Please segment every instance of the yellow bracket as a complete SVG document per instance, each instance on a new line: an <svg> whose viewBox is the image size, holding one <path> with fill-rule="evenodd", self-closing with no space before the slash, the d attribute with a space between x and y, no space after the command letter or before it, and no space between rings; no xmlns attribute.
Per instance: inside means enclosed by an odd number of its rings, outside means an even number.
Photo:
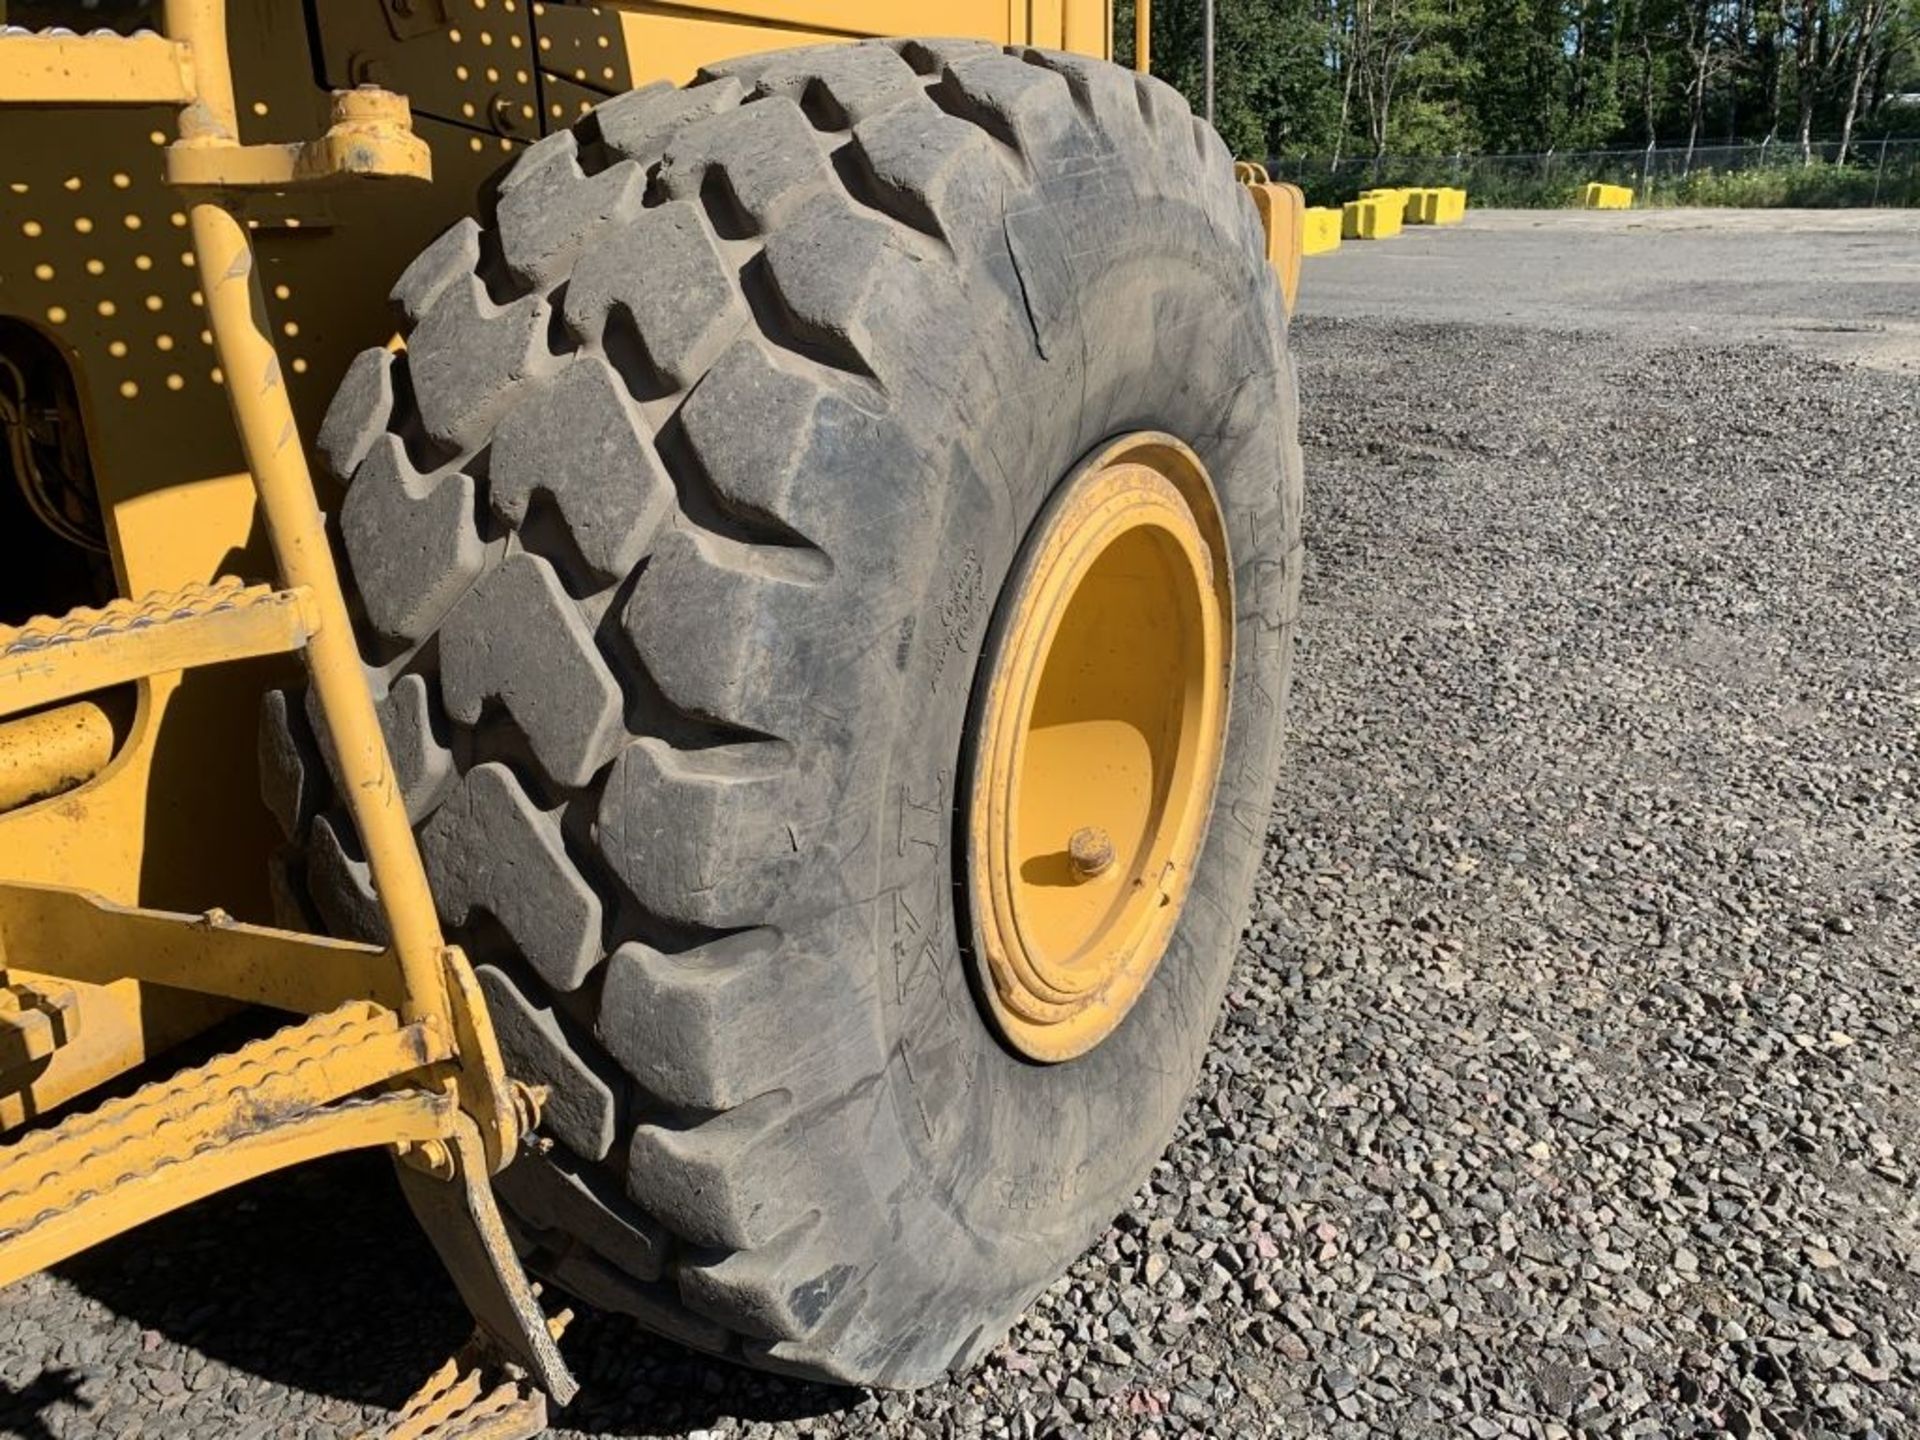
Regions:
<svg viewBox="0 0 1920 1440"><path fill-rule="evenodd" d="M398 1011L402 996L397 969L389 952L375 946L238 923L217 910L200 916L120 906L77 890L0 882L0 929L15 963L37 970L55 969L66 978L102 985L125 979L180 988L300 1014L317 1014L351 1000L366 1000Z"/></svg>
<svg viewBox="0 0 1920 1440"><path fill-rule="evenodd" d="M412 130L408 100L372 86L334 94L331 127L315 140L289 144L237 145L228 140L185 141L168 148L165 171L170 182L183 187L243 188L282 188L369 178L431 180L431 150Z"/></svg>

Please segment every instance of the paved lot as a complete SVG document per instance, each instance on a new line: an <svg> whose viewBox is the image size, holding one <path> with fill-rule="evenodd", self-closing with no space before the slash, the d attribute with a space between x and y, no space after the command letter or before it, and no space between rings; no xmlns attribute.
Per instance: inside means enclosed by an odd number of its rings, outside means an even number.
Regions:
<svg viewBox="0 0 1920 1440"><path fill-rule="evenodd" d="M745 1375L586 1316L567 1341L588 1388L560 1435L1840 1435L1895 1437L1920 1431L1920 1029L1920 507L1920 216L1495 215L1310 262L1297 338L1305 401L1312 559L1293 713L1293 769L1279 799L1261 899L1211 1065L1173 1150L1130 1211L979 1372L912 1397L869 1397ZM464 1322L377 1160L348 1158L208 1202L0 1295L0 1432L30 1438L333 1434L399 1401L460 1339Z"/></svg>
<svg viewBox="0 0 1920 1440"><path fill-rule="evenodd" d="M1410 227L1390 245L1349 242L1336 253L1310 260L1307 314L1359 319L1389 315L1436 323L1502 324L1599 332L1618 343L1784 344L1793 350L1917 373L1920 362L1920 210L1794 211L1654 210L1642 212L1475 211L1463 231Z"/></svg>

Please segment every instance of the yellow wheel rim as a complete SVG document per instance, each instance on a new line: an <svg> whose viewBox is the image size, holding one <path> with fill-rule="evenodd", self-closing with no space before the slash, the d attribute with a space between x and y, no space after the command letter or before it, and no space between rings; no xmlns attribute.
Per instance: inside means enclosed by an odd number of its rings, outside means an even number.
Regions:
<svg viewBox="0 0 1920 1440"><path fill-rule="evenodd" d="M997 1028L1013 1049L1034 1060L1058 1062L1089 1052L1119 1024L1146 987L1174 932L1208 825L1223 753L1233 654L1231 575L1217 499L1199 457L1170 435L1137 434L1118 441L1082 465L1058 491L1036 524L1004 592L979 715L968 812L967 889L982 990Z"/></svg>

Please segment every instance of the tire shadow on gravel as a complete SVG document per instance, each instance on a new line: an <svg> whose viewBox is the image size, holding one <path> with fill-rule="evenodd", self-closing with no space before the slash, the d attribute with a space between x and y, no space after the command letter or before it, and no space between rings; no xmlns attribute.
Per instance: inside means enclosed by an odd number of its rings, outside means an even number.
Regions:
<svg viewBox="0 0 1920 1440"><path fill-rule="evenodd" d="M314 1410L329 1400L375 1412L393 1410L471 1334L471 1321L401 1195L384 1155L342 1155L210 1197L64 1263L54 1274L131 1324L116 1343L142 1352L105 1358L115 1370L136 1363L190 1378L201 1368L270 1382L291 1426L329 1430ZM568 1302L576 1313L562 1346L584 1389L572 1407L552 1417L554 1433L627 1437L676 1436L723 1420L778 1421L821 1416L858 1405L864 1393L753 1373L650 1336L627 1320ZM41 1378L51 1384L61 1373L51 1356Z"/></svg>

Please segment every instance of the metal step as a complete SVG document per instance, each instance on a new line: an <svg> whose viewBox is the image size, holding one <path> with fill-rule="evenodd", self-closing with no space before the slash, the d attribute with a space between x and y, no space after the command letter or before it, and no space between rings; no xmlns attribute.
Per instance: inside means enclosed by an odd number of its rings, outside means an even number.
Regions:
<svg viewBox="0 0 1920 1440"><path fill-rule="evenodd" d="M357 1440L531 1440L546 1433L548 1424L547 1398L518 1367L504 1366L486 1357L486 1347L476 1344L443 1365L381 1430L364 1432Z"/></svg>
<svg viewBox="0 0 1920 1440"><path fill-rule="evenodd" d="M36 618L19 627L0 627L0 718L137 679L214 663L302 649L318 625L307 590L277 591L265 585L249 586L232 577L75 611L64 616Z"/></svg>
<svg viewBox="0 0 1920 1440"><path fill-rule="evenodd" d="M65 28L38 31L16 26L0 27L0 103L39 105L185 105L197 94L189 47L148 30L125 35L102 29L83 36Z"/></svg>
<svg viewBox="0 0 1920 1440"><path fill-rule="evenodd" d="M352 1002L0 1148L0 1287L128 1228L256 1176L342 1149L443 1139L458 1113L450 1095L437 1089L369 1091L449 1056L448 1043L425 1025L403 1025L395 1012L368 1002Z"/></svg>

